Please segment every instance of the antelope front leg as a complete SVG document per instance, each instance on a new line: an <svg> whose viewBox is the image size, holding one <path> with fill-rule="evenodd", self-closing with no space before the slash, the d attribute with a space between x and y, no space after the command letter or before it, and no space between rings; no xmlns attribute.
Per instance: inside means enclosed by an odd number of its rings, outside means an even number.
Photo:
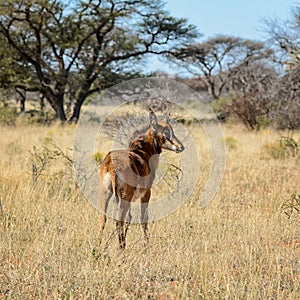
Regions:
<svg viewBox="0 0 300 300"><path fill-rule="evenodd" d="M128 212L128 217L126 222L125 231L125 240L126 238L127 232L129 228L129 227L132 217L130 210L130 208Z"/></svg>
<svg viewBox="0 0 300 300"><path fill-rule="evenodd" d="M106 216L105 214L101 212L99 218L99 226L100 228L99 237L100 235L99 239L101 245L103 234L103 233L105 226L106 222L107 218L106 220Z"/></svg>
<svg viewBox="0 0 300 300"><path fill-rule="evenodd" d="M149 239L148 224L148 206L151 194L151 190L149 189L141 199L141 221L144 233L144 235L146 243L147 244L149 243Z"/></svg>
<svg viewBox="0 0 300 300"><path fill-rule="evenodd" d="M120 221L117 221L116 224L119 240L119 243L120 249L125 249L126 244L125 240L124 227L124 222Z"/></svg>

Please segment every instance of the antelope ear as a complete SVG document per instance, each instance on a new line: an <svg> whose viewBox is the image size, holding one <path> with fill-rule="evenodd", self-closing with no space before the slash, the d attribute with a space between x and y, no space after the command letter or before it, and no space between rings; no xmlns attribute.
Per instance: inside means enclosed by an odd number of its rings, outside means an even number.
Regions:
<svg viewBox="0 0 300 300"><path fill-rule="evenodd" d="M168 113L166 113L165 118L167 123L169 124L170 122L170 116L169 118L170 114Z"/></svg>
<svg viewBox="0 0 300 300"><path fill-rule="evenodd" d="M149 120L151 127L155 130L157 127L157 118L155 114L151 108L149 108Z"/></svg>

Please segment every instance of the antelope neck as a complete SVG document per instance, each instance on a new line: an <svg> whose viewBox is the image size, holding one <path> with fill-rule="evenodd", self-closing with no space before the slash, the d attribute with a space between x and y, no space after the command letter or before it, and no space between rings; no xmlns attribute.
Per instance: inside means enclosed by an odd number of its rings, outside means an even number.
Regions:
<svg viewBox="0 0 300 300"><path fill-rule="evenodd" d="M161 141L152 129L151 128L147 130L147 132L142 135L132 142L129 147L129 150L134 152L139 155L145 158L147 157L149 158L154 155L156 154L160 154L162 150L161 143Z"/></svg>

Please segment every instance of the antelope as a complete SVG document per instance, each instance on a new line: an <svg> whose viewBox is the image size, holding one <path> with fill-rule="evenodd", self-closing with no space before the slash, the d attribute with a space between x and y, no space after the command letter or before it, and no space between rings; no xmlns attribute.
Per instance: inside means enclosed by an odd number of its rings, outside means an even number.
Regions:
<svg viewBox="0 0 300 300"><path fill-rule="evenodd" d="M100 191L100 243L107 219L106 214L109 202L112 197L115 197L115 201L119 208L118 215L116 218L116 226L118 234L120 248L124 249L126 245L125 241L128 228L131 219L130 208L131 203L140 197L141 204L141 222L146 243L148 244L149 240L148 227L148 206L151 194L151 189L155 176L159 160L159 156L163 149L172 151L179 153L184 150L184 146L175 135L168 116L165 119L158 122L157 118L153 110L149 108L149 124L139 136L129 143L129 148L121 150L113 150L108 153L102 162L100 169L100 182L101 186Z"/></svg>

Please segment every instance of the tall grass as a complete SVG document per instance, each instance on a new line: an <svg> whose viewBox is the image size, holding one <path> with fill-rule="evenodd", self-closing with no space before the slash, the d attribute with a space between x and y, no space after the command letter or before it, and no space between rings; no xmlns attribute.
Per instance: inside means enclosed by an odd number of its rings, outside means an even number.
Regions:
<svg viewBox="0 0 300 300"><path fill-rule="evenodd" d="M225 175L219 192L205 209L198 208L198 199L209 171L203 158L198 189L180 209L170 216L150 225L150 244L148 248L144 248L143 235L140 226L130 226L126 251L119 251L113 220L108 220L103 243L98 244L98 213L81 195L63 158L59 157L34 181L32 177L32 151L34 145L37 149L50 148L53 143L68 156L74 128L55 126L49 127L26 126L22 128L0 127L1 142L0 159L0 299L298 299L300 294L300 217L296 212L288 219L281 207L295 192L299 191L300 173L299 158L291 156L280 160L261 157L260 152L264 144L274 142L280 135L268 131L251 133L237 127L224 128L225 136L234 136L239 146L228 151Z"/></svg>

